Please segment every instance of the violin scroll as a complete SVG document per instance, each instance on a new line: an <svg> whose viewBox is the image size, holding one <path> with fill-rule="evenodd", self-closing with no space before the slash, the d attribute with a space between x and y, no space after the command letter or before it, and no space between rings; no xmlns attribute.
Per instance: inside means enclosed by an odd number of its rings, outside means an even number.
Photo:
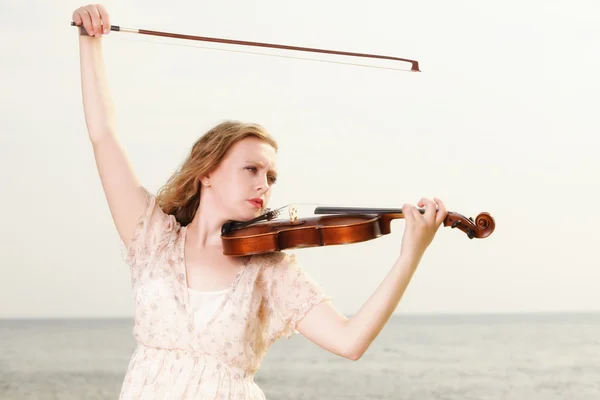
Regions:
<svg viewBox="0 0 600 400"><path fill-rule="evenodd" d="M483 212L478 215L474 222L472 217L465 217L465 216L455 212L448 212L446 218L442 224L446 227L450 227L453 229L457 228L466 233L469 239L478 238L485 238L491 235L495 229L495 220L489 213Z"/></svg>

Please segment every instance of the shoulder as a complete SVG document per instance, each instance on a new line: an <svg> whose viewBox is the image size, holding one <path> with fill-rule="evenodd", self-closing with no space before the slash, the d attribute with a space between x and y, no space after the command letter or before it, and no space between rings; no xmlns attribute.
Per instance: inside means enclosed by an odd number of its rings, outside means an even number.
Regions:
<svg viewBox="0 0 600 400"><path fill-rule="evenodd" d="M159 204L155 195L147 191L146 192L146 206L144 212L138 217L138 226L142 232L149 234L156 240L157 240L179 234L182 227L174 215L165 213Z"/></svg>
<svg viewBox="0 0 600 400"><path fill-rule="evenodd" d="M278 252L273 252L256 255L252 256L253 260L263 268L271 268L279 266L284 264L294 257L296 256L283 251Z"/></svg>
<svg viewBox="0 0 600 400"><path fill-rule="evenodd" d="M252 256L253 262L259 266L260 273L265 274L272 274L277 271L281 271L290 267L297 265L296 255L282 251L280 252L274 252L257 255Z"/></svg>
<svg viewBox="0 0 600 400"><path fill-rule="evenodd" d="M257 277L257 282L261 287L269 288L274 280L276 280L276 275L286 270L295 263L295 255L286 253L287 252L274 252L256 255L252 256L253 264L258 268Z"/></svg>
<svg viewBox="0 0 600 400"><path fill-rule="evenodd" d="M146 190L145 197L145 204L143 212L138 216L135 230L130 241L129 246L124 246L124 256L128 264L147 260L152 254L163 251L174 244L176 239L180 236L182 229L181 224L176 220L175 216L164 212L158 203L155 195Z"/></svg>
<svg viewBox="0 0 600 400"><path fill-rule="evenodd" d="M264 289L267 293L282 292L289 291L291 295L295 290L307 287L313 287L318 286L302 267L295 253L278 252L265 255L259 257L258 262L259 268L257 276L258 287Z"/></svg>

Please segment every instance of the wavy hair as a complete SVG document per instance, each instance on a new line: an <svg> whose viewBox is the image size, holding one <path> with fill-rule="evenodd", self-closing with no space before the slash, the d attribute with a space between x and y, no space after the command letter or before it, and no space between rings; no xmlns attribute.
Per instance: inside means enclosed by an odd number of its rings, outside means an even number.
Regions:
<svg viewBox="0 0 600 400"><path fill-rule="evenodd" d="M159 191L156 197L157 203L166 214L174 215L177 221L183 226L188 225L193 219L199 205L202 184L200 178L215 169L222 161L230 147L237 142L247 137L255 137L263 140L272 146L277 151L279 146L275 140L261 125L228 120L213 127L199 138L193 145L189 154L179 168L168 180Z"/></svg>

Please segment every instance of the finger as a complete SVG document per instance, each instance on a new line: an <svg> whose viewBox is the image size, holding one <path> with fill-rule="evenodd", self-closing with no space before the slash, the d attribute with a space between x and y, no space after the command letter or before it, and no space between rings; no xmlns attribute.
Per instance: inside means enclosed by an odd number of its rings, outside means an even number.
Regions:
<svg viewBox="0 0 600 400"><path fill-rule="evenodd" d="M406 207L406 213L410 215L411 221L413 224L418 225L424 224L424 221L422 216L417 208L411 205L407 204Z"/></svg>
<svg viewBox="0 0 600 400"><path fill-rule="evenodd" d="M447 215L447 210L445 205L441 199L434 197L435 202L436 202L438 207L438 211L436 214L436 223L437 225L441 225L445 219Z"/></svg>
<svg viewBox="0 0 600 400"><path fill-rule="evenodd" d="M81 17L83 27L88 34L93 36L93 30L91 18L89 13L86 9L82 9L79 11L80 19Z"/></svg>
<svg viewBox="0 0 600 400"><path fill-rule="evenodd" d="M78 26L80 26L82 22L82 20L78 10L77 10L73 13L72 18L73 22Z"/></svg>
<svg viewBox="0 0 600 400"><path fill-rule="evenodd" d="M431 222L432 224L435 219L436 210L436 206L434 202L431 200L426 198L422 198L419 202L418 205L421 207L425 207L424 218L427 222Z"/></svg>
<svg viewBox="0 0 600 400"><path fill-rule="evenodd" d="M110 19L110 17L107 10L106 9L103 5L98 5L98 10L100 14L100 17L102 21L104 30L104 34L108 34L110 31L111 24Z"/></svg>
<svg viewBox="0 0 600 400"><path fill-rule="evenodd" d="M102 23L99 11L96 7L87 8L91 18L94 35L94 36L98 36L102 34Z"/></svg>
<svg viewBox="0 0 600 400"><path fill-rule="evenodd" d="M412 208L411 206L411 210L414 216L415 222L421 224L425 224L425 221L423 215L422 215L420 210L413 206Z"/></svg>
<svg viewBox="0 0 600 400"><path fill-rule="evenodd" d="M402 208L402 210L404 217L407 222L407 225L413 223L415 218L415 214L413 213L412 208L410 205L406 204L404 204Z"/></svg>

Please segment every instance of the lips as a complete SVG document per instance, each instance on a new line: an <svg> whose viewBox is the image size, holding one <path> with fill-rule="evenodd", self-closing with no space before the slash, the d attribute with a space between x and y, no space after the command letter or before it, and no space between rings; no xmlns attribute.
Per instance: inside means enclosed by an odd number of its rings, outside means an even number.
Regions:
<svg viewBox="0 0 600 400"><path fill-rule="evenodd" d="M259 208L261 208L263 204L263 200L259 198L255 198L248 200L248 201L256 207Z"/></svg>

